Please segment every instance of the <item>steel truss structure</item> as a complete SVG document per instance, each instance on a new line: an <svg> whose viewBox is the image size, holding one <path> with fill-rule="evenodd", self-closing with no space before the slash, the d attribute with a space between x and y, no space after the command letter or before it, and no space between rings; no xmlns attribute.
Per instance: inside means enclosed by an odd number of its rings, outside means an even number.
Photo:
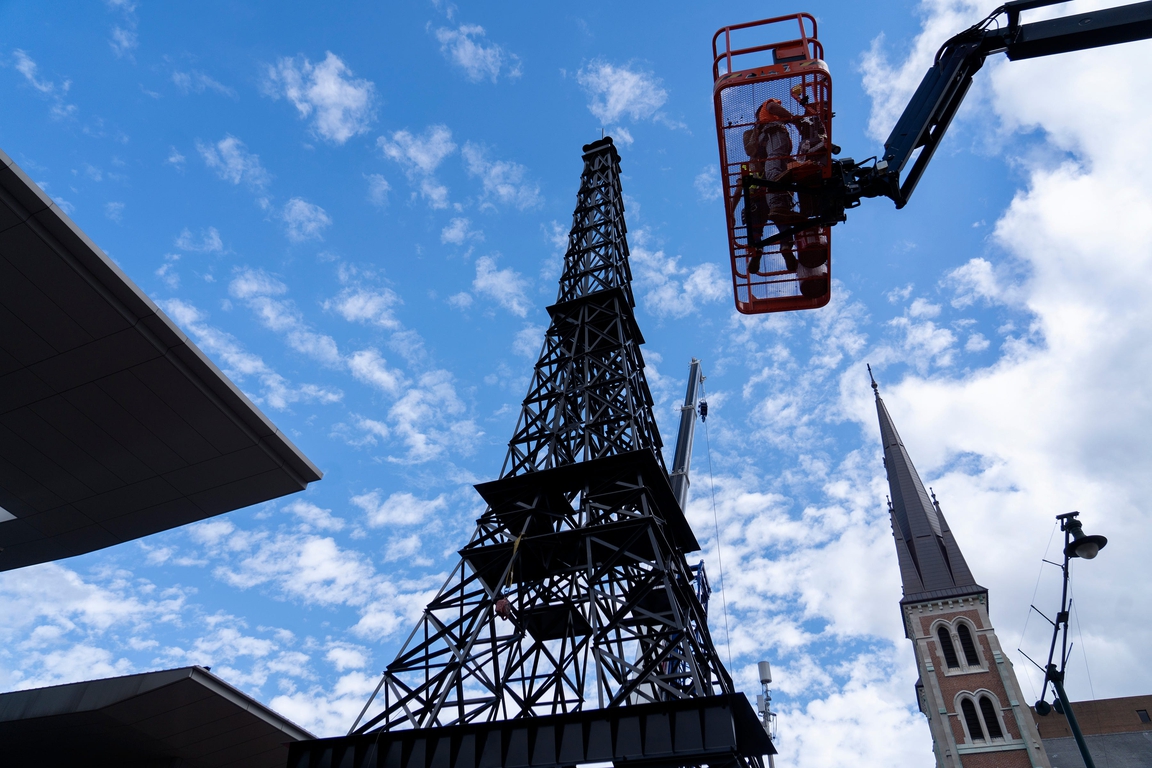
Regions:
<svg viewBox="0 0 1152 768"><path fill-rule="evenodd" d="M584 147L584 167L557 303L548 308L551 320L499 479L475 486L488 505L452 574L430 604L376 689L383 708L346 737L294 748L292 766L337 764L332 749L399 768L432 768L422 756L439 734L463 734L496 745L492 765L507 765L509 744L496 739L517 722L532 721L533 734L548 724L583 724L584 758L598 749L609 759L627 757L618 722L598 748L590 747L595 722L616 722L627 711L668 721L671 711L684 711L686 733L719 732L707 750L699 735L673 744L672 736L645 741L642 752L672 765L740 763L760 767L760 756L775 751L744 697L737 694L709 636L705 606L708 589L702 566L690 567L684 554L700 548L669 485L640 347L644 340L635 321L617 151L609 137ZM567 764L556 741L532 765ZM470 768L479 746L473 743L471 757L453 756L442 768Z"/></svg>

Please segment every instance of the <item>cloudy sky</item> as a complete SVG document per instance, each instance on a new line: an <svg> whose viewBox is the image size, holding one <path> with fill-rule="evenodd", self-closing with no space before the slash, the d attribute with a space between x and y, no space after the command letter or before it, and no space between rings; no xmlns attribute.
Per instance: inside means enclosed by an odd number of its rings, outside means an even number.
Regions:
<svg viewBox="0 0 1152 768"><path fill-rule="evenodd" d="M1152 43L1025 62L990 61L908 208L870 200L833 233L834 299L825 310L743 318L732 309L711 100L710 39L715 28L761 16L763 3L499 4L347 3L334 13L313 4L204 2L180 5L115 0L105 3L8 3L0 6L0 144L327 475L302 494L89 555L0 574L0 691L198 663L320 735L345 731L484 508L471 484L496 478L555 293L581 167L580 146L608 131L620 146L639 319L661 427L671 441L691 356L703 359L711 413L698 436L689 513L715 586L711 627L741 686L754 693L756 660L774 662L782 766L932 765L928 727L914 706L912 657L896 606L900 597L875 417L863 364L870 362L919 471L936 493L977 578L991 590L991 616L1031 698L1040 682L1016 648L1042 653L1048 626L1028 605L1052 612L1058 585L1054 515L1074 509L1112 544L1075 573L1074 652L1067 685L1074 700L1151 691L1148 553L1152 401L1149 397L1152 235ZM811 1L835 81L834 140L856 159L875 154L941 42L991 9L966 0ZM1074 1L1063 12L1102 6Z"/></svg>

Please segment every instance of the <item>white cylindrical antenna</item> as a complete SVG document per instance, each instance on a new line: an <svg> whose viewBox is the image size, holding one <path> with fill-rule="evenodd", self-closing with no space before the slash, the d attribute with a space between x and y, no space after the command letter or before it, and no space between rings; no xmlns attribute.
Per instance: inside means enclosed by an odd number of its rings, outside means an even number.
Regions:
<svg viewBox="0 0 1152 768"><path fill-rule="evenodd" d="M760 661L758 664L759 677L762 684L766 685L772 682L771 668L769 661Z"/></svg>

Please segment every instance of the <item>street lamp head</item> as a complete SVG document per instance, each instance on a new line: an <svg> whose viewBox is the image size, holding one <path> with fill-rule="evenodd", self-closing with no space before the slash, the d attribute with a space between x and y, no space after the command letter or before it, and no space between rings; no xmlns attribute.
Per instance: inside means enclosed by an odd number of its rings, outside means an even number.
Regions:
<svg viewBox="0 0 1152 768"><path fill-rule="evenodd" d="M1098 553L1107 543L1107 538L1100 535L1086 535L1081 538L1070 543L1069 548L1074 551L1068 553L1070 557L1080 557L1084 559L1094 559Z"/></svg>
<svg viewBox="0 0 1152 768"><path fill-rule="evenodd" d="M1079 513L1072 513L1067 516L1060 516L1063 520L1065 528L1072 538L1066 546L1064 552L1066 557L1077 557L1085 559L1093 559L1107 543L1107 538L1100 535L1088 535L1083 532L1081 522L1074 516Z"/></svg>

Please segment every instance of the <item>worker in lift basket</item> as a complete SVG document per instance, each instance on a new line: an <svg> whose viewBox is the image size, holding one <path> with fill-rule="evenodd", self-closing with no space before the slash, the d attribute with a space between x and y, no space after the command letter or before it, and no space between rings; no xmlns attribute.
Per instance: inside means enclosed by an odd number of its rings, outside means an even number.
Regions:
<svg viewBox="0 0 1152 768"><path fill-rule="evenodd" d="M822 166L827 162L829 149L837 150L829 142L822 114L822 104L808 95L808 86L801 83L793 86L790 90L792 97L803 110L803 114L795 121L800 138L798 157L803 167L812 168L811 174L804 174L812 181L818 183L817 166ZM819 272L819 267L828 261L828 245L827 236L822 227L814 227L796 235L797 256L801 266ZM799 215L807 220L817 215L817 203L814 195L801 192L798 196Z"/></svg>
<svg viewBox="0 0 1152 768"><path fill-rule="evenodd" d="M786 170L793 151L793 142L786 123L795 118L777 99L772 98L765 101L757 110L756 123L743 134L744 147L750 161L741 167L741 182L737 187L730 210L733 217L730 226L735 227L734 212L743 197L742 221L746 228L746 250L749 255L748 273L759 272L762 258L762 247L754 244L762 240L764 227L776 217L792 214L793 198L791 192L773 191L753 185L745 192L744 179L749 177L773 181L779 179ZM781 253L788 271L796 272L797 262L793 254L793 243L791 236L780 242Z"/></svg>

